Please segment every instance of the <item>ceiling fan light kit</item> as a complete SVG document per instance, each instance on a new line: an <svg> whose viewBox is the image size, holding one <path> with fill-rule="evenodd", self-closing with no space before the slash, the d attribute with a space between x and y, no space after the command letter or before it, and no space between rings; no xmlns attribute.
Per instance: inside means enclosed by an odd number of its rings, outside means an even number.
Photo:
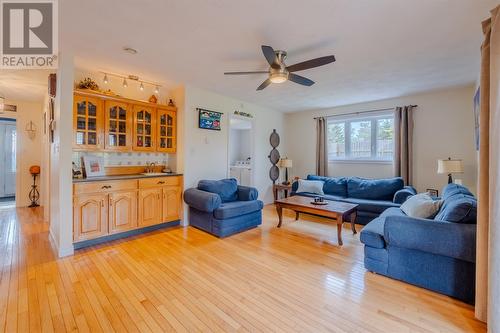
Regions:
<svg viewBox="0 0 500 333"><path fill-rule="evenodd" d="M258 71L236 72L225 72L224 75L237 75L260 74L268 74L269 76L256 90L262 90L272 83L282 83L288 80L305 86L310 86L314 84L314 81L293 73L294 72L300 71L325 65L335 61L335 57L332 55L313 59L299 63L290 66L286 66L285 61L287 54L285 51L277 50L275 51L271 46L262 45L261 48L264 55L270 67L268 71Z"/></svg>

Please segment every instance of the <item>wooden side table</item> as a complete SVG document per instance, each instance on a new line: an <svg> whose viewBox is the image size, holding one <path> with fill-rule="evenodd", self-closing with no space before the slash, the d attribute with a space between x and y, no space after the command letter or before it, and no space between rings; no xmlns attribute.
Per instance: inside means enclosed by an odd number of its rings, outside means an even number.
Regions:
<svg viewBox="0 0 500 333"><path fill-rule="evenodd" d="M286 185L279 183L281 184L273 184L273 187L274 201L278 200L279 196L279 192L283 192L284 199L285 198L287 198L292 189L292 184Z"/></svg>

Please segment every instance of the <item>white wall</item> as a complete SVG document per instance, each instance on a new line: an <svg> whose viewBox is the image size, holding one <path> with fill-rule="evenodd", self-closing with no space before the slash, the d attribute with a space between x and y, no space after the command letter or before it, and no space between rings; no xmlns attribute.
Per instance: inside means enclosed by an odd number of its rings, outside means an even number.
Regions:
<svg viewBox="0 0 500 333"><path fill-rule="evenodd" d="M185 188L195 187L200 179L218 179L227 178L228 170L228 151L229 115L238 110L250 113L254 116L254 134L253 141L255 161L254 183L259 192L259 198L266 203L271 203L273 199L272 190L272 183L268 176L271 165L268 156L271 149L269 142L269 136L274 128L281 135L282 143L278 149L284 156L284 114L279 112L190 86L177 89L173 92L179 107L179 134L183 133L177 157L185 160L177 164L177 171L184 173ZM197 107L223 113L221 125L221 131L198 129L198 118Z"/></svg>
<svg viewBox="0 0 500 333"><path fill-rule="evenodd" d="M73 109L73 80L74 74L73 55L69 51L64 52L60 52L58 57L59 65L57 73L57 88L54 111L55 121L54 141L50 147L50 181L50 235L56 246L60 257L73 254L73 227L72 220L73 216L72 183L72 152L73 118L72 107Z"/></svg>
<svg viewBox="0 0 500 333"><path fill-rule="evenodd" d="M32 177L29 171L30 166L35 165L42 166L42 157L43 113L43 109L42 102L29 102L13 100L6 100L6 104L17 105L17 112L4 112L0 117L16 119L17 142L16 179L16 206L23 207L28 206L31 202L28 197L32 182ZM25 129L31 120L36 127L36 136L33 140L29 138L28 134ZM41 176L36 179L41 197L39 203L43 205L43 189L42 191ZM42 169L41 173L47 172Z"/></svg>
<svg viewBox="0 0 500 333"><path fill-rule="evenodd" d="M414 185L420 191L424 191L428 188L440 189L447 183L447 175L437 175L437 160L449 157L463 159L465 172L454 177L463 180L464 185L474 192L476 188L476 172L477 166L474 139L474 119L472 109L472 100L474 89L473 85L397 98L338 107L329 109L286 114L285 125L289 158L293 160L292 174L303 177L310 173L315 174L315 140L316 131L313 117L339 114L413 104L419 105L414 112ZM329 166L329 175L334 176L359 176L371 178L388 177L393 176L393 167L389 164L369 164L337 163Z"/></svg>

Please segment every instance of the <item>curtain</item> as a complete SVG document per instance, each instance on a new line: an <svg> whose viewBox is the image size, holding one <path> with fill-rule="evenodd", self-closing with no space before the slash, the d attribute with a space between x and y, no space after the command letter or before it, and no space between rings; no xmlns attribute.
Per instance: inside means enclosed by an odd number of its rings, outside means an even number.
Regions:
<svg viewBox="0 0 500 333"><path fill-rule="evenodd" d="M323 176L327 176L328 170L328 163L327 140L327 122L326 118L322 117L318 117L316 120L317 137L316 152L316 175Z"/></svg>
<svg viewBox="0 0 500 333"><path fill-rule="evenodd" d="M412 163L413 149L412 147L413 143L413 118L412 111L415 106L411 106L397 107L396 106L394 118L394 140L395 144L394 155L394 168L395 176L402 177L406 185L412 185L413 167Z"/></svg>
<svg viewBox="0 0 500 333"><path fill-rule="evenodd" d="M500 5L491 11L491 17L482 23L484 39L481 49L480 94L479 153L478 184L478 209L476 259L476 292L475 315L479 320L488 321L488 332L500 332L500 282L498 278L500 274L500 208L498 204L500 197L500 155L498 151L498 145L500 141L500 42Z"/></svg>

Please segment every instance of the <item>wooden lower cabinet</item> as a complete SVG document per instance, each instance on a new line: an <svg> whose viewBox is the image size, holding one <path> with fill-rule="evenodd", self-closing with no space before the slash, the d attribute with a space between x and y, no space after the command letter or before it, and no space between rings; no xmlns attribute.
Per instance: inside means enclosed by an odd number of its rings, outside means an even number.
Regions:
<svg viewBox="0 0 500 333"><path fill-rule="evenodd" d="M152 188L150 189L141 189L139 192L139 226L141 227L148 226L161 223L162 217L162 212L161 208L162 202L162 188Z"/></svg>
<svg viewBox="0 0 500 333"><path fill-rule="evenodd" d="M163 201L162 199L162 214L163 222L167 222L174 221L180 219L181 205L181 188L176 186L166 186L162 188Z"/></svg>
<svg viewBox="0 0 500 333"><path fill-rule="evenodd" d="M148 178L136 180L125 180L78 183L74 184L74 195L73 238L74 242L80 242L104 236L181 219L182 203L182 176L168 177Z"/></svg>
<svg viewBox="0 0 500 333"><path fill-rule="evenodd" d="M108 194L95 193L97 194L88 194L76 196L74 199L74 220L73 237L75 242L91 239L106 235L108 232Z"/></svg>
<svg viewBox="0 0 500 333"><path fill-rule="evenodd" d="M132 191L126 191L109 194L109 233L111 234L130 230L136 228L138 224L137 221L137 190Z"/></svg>

